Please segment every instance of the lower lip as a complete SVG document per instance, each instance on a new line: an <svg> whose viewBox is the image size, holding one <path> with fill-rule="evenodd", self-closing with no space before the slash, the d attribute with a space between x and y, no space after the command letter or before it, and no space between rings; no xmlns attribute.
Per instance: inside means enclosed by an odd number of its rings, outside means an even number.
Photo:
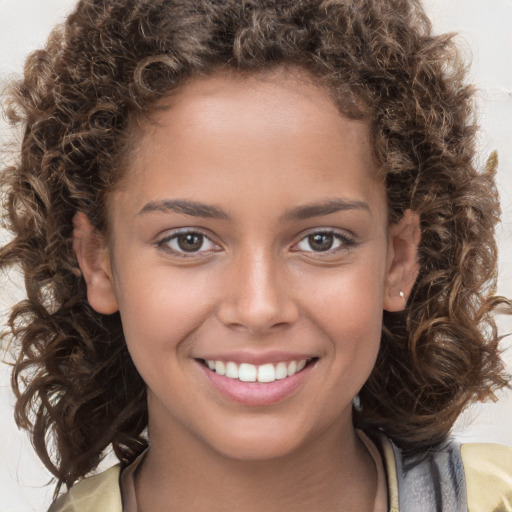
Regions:
<svg viewBox="0 0 512 512"><path fill-rule="evenodd" d="M301 385L307 377L312 368L315 363L308 364L304 369L290 377L288 377L268 383L250 382L243 382L237 379L232 379L218 374L205 367L202 363L198 362L203 372L215 389L228 399L247 405L254 406L261 406L270 405L283 400L294 393Z"/></svg>

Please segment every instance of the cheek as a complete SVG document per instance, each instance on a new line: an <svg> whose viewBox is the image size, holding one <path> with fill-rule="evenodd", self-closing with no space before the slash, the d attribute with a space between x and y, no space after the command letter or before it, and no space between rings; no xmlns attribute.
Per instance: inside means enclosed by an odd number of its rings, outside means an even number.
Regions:
<svg viewBox="0 0 512 512"><path fill-rule="evenodd" d="M124 273L122 278L117 280L116 289L126 342L136 364L138 360L165 358L165 354L175 354L177 350L186 351L186 345L180 343L202 324L211 311L211 299L209 291L208 280L203 276L188 272L172 272L168 267L154 268L149 272L141 268L132 267L130 273Z"/></svg>
<svg viewBox="0 0 512 512"><path fill-rule="evenodd" d="M317 318L321 318L320 323L325 326L329 325L353 332L364 332L368 329L376 328L380 330L382 318L384 291L385 265L382 260L367 261L370 259L361 257L357 263L332 269L327 272L321 271L315 274L302 274L301 279L301 287L299 293L316 313Z"/></svg>
<svg viewBox="0 0 512 512"><path fill-rule="evenodd" d="M379 262L367 265L363 264L346 272L343 268L337 269L319 287L319 282L304 282L304 290L311 290L304 303L305 312L329 340L329 349L335 353L332 363L335 371L345 383L351 382L360 387L371 372L379 349L381 336L384 288L383 279L383 265Z"/></svg>

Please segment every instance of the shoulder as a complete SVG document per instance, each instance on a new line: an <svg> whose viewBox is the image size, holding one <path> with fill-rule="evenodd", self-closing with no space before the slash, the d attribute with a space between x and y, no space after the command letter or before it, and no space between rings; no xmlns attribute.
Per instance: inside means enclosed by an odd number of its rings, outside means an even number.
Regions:
<svg viewBox="0 0 512 512"><path fill-rule="evenodd" d="M97 475L84 479L71 488L69 492L58 499L52 504L48 512L122 512L122 504L119 483L120 467L117 465Z"/></svg>
<svg viewBox="0 0 512 512"><path fill-rule="evenodd" d="M469 512L507 511L512 510L512 448L502 445L486 443L470 443L461 445L461 454L465 473Z"/></svg>
<svg viewBox="0 0 512 512"><path fill-rule="evenodd" d="M452 439L438 449L405 457L400 449L385 437L381 435L380 444L387 472L391 511L422 512L439 511L454 512L499 512L512 511L512 448L495 444L460 444Z"/></svg>

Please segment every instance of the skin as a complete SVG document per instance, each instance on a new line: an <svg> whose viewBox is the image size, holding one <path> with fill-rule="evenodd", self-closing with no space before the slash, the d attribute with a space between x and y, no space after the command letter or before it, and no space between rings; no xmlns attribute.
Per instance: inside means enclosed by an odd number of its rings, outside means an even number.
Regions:
<svg viewBox="0 0 512 512"><path fill-rule="evenodd" d="M135 483L140 510L204 511L301 510L373 510L376 481L374 464L357 437L352 424L352 400L372 371L379 347L383 309L398 311L406 304L399 291L410 292L417 272L418 217L409 211L398 225L388 226L385 186L372 156L368 123L343 118L327 92L299 72L281 71L244 78L228 73L192 80L180 89L136 138L131 168L108 200L110 238L106 240L92 228L83 213L75 217L75 250L88 287L89 302L104 315L120 310L128 349L148 388L150 450ZM200 360L233 356L266 358L278 352L317 358L294 392L271 404L253 406L227 398L210 383ZM175 200L200 202L223 211L220 218L199 216L166 207ZM174 234L189 227L199 232L199 249L185 254ZM290 212L307 205L335 204L344 206L293 217ZM322 252L312 243L311 233L323 233L332 248Z"/></svg>

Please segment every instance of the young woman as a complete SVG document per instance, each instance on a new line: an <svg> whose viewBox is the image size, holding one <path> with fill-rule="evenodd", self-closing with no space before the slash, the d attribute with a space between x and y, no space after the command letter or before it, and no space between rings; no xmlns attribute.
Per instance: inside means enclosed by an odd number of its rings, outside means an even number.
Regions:
<svg viewBox="0 0 512 512"><path fill-rule="evenodd" d="M501 362L493 313L509 302L492 294L496 267L494 228L500 214L491 161L485 170L475 169L472 96L449 36L434 36L419 3L402 0L305 1L83 0L45 48L29 57L24 79L11 90L11 118L26 126L19 162L4 172L5 209L14 237L0 252L1 266L22 265L29 299L12 308L10 327L20 353L13 373L18 423L31 431L35 448L52 473L71 490L53 505L51 511L224 511L231 510L414 511L505 510L512 505L512 453L502 446L458 445L447 438L454 420L470 401L486 399L508 382ZM94 470L108 446L112 446L121 464L101 474L75 483Z"/></svg>

